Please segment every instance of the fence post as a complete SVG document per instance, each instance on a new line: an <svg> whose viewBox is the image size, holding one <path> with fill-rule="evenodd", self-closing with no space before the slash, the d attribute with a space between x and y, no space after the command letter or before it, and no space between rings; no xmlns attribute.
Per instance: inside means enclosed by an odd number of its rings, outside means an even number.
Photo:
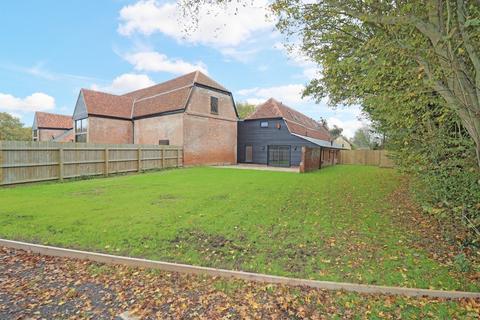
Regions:
<svg viewBox="0 0 480 320"><path fill-rule="evenodd" d="M138 172L140 172L142 167L142 152L141 145L138 149L138 154L137 152L138 160Z"/></svg>
<svg viewBox="0 0 480 320"><path fill-rule="evenodd" d="M162 146L160 150L161 156L161 169L165 168L164 167L164 149Z"/></svg>
<svg viewBox="0 0 480 320"><path fill-rule="evenodd" d="M3 149L3 145L1 141L0 144L0 185L4 184L3 183L3 151L4 153Z"/></svg>
<svg viewBox="0 0 480 320"><path fill-rule="evenodd" d="M105 162L104 166L105 164L104 172L105 176L108 176L109 174L109 150L106 146L105 150L105 154L104 159L105 157Z"/></svg>
<svg viewBox="0 0 480 320"><path fill-rule="evenodd" d="M63 181L64 177L64 151L62 146L60 146L59 149L59 180L62 181Z"/></svg>
<svg viewBox="0 0 480 320"><path fill-rule="evenodd" d="M176 166L177 168L180 167L180 148L177 148L177 161Z"/></svg>

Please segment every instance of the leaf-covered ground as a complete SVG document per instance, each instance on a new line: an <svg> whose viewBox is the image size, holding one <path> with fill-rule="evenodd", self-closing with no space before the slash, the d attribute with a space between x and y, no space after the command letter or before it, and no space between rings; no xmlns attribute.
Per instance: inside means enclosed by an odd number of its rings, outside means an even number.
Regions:
<svg viewBox="0 0 480 320"><path fill-rule="evenodd" d="M29 185L0 189L0 237L66 247L199 265L313 279L412 287L475 291L480 289L479 266L458 258L459 251L443 240L435 222L419 212L408 196L403 177L394 170L363 166L334 166L309 174L211 168L194 168L71 182Z"/></svg>
<svg viewBox="0 0 480 320"><path fill-rule="evenodd" d="M23 251L0 247L0 319L118 319L128 311L130 318L149 319L401 319L477 319L480 311L480 300L467 299L455 301L448 300L378 295L364 295L334 291L264 284L202 276L197 276L118 266L112 266L78 260L43 256Z"/></svg>

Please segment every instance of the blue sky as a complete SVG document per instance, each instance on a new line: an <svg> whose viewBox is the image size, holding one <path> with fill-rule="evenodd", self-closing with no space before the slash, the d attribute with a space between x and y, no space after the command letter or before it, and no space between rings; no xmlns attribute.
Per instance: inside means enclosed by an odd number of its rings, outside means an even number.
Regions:
<svg viewBox="0 0 480 320"><path fill-rule="evenodd" d="M0 5L0 38L3 46L0 52L0 111L5 111L19 117L27 125L31 126L34 110L66 114L72 114L80 87L106 91L119 94L167 80L196 69L200 69L232 91L237 102L242 101L258 103L272 96L290 106L316 119L325 118L329 123L343 126L347 136L351 136L356 128L361 127L358 108L329 108L325 103L317 104L300 98L301 88L317 73L317 67L298 53L289 53L283 47L284 39L275 29L273 19L265 18L267 0L256 0L252 6L240 9L235 16L233 7L206 8L210 13L200 12L198 28L185 34L185 18L179 12L174 1L80 0L59 1L55 0L36 1L3 1Z"/></svg>

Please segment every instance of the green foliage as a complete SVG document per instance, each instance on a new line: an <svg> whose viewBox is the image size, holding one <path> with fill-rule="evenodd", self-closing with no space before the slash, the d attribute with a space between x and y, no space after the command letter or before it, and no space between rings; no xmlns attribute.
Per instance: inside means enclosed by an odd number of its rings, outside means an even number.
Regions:
<svg viewBox="0 0 480 320"><path fill-rule="evenodd" d="M31 140L31 128L27 128L23 126L23 125L18 118L14 117L9 114L5 112L0 112L0 141L27 141Z"/></svg>
<svg viewBox="0 0 480 320"><path fill-rule="evenodd" d="M414 287L478 290L480 281L459 272L452 261L448 264L435 260L432 255L442 250L453 252L442 240L436 238L436 229L429 229L435 220L411 212L409 199L403 191L403 178L396 170L365 166L332 166L310 174L212 168L192 168L80 181L29 185L0 189L0 238L23 240L110 253L207 266L323 280L342 281ZM480 271L476 267L472 267L472 273ZM91 270L98 274L102 270Z"/></svg>
<svg viewBox="0 0 480 320"><path fill-rule="evenodd" d="M337 138L342 135L343 130L344 129L337 126L338 125L333 125L333 128L329 129L329 132L333 140Z"/></svg>
<svg viewBox="0 0 480 320"><path fill-rule="evenodd" d="M305 5L297 1L277 0L272 7L279 17L278 28L298 41L299 34L302 51L322 67L322 77L311 81L304 93L319 100L327 96L332 104L359 104L374 123L374 129L386 135L386 145L393 153L400 169L416 177L415 192L425 208L430 208L437 212L442 212L444 224L452 224L458 238L464 243L475 243L479 238L476 230L480 228L480 111L480 95L477 99L471 85L479 82L480 64L475 63L475 56L479 54L480 33L476 22L480 15L480 8L465 1L443 3L437 7L432 7L433 1L412 1L395 4L391 2L321 1ZM437 41L432 41L432 31L436 28L442 33ZM463 11L468 11L466 23L462 25ZM359 136L366 146L368 139ZM469 229L469 234L464 235L464 228Z"/></svg>
<svg viewBox="0 0 480 320"><path fill-rule="evenodd" d="M236 103L236 106L238 114L240 119L244 119L250 115L255 111L255 105L247 103L248 102L238 102L240 103Z"/></svg>
<svg viewBox="0 0 480 320"><path fill-rule="evenodd" d="M371 127L367 126L363 126L355 131L352 141L356 149L377 149L381 146L380 139L378 135Z"/></svg>

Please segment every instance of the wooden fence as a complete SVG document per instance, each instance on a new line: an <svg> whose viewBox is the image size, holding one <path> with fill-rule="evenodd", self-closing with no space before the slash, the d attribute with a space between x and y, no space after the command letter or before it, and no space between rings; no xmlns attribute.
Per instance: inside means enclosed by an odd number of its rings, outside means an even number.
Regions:
<svg viewBox="0 0 480 320"><path fill-rule="evenodd" d="M0 185L5 185L52 180L61 180L71 178L101 175L107 176L110 174L140 171L146 170L179 167L183 166L183 148L174 146L145 145L125 144L96 144L76 143L5 141L0 143Z"/></svg>
<svg viewBox="0 0 480 320"><path fill-rule="evenodd" d="M394 167L394 163L388 156L388 151L384 150L341 150L338 163L343 164L353 164L368 165L391 168Z"/></svg>

